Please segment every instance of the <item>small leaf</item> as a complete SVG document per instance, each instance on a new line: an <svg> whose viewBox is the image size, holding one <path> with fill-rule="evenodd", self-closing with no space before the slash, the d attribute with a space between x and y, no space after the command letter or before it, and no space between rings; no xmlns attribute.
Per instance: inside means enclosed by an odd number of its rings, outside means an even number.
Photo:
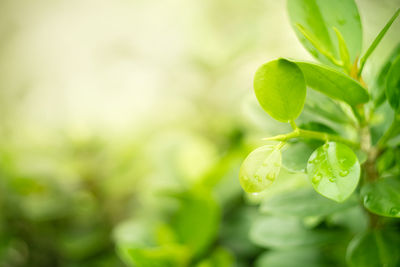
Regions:
<svg viewBox="0 0 400 267"><path fill-rule="evenodd" d="M300 114L304 105L306 93L306 87L303 74L297 65L294 63L284 59L279 59L267 63L261 66L256 72L254 80L254 88L256 96L261 106L270 116L279 121L286 122L296 119Z"/></svg>
<svg viewBox="0 0 400 267"><path fill-rule="evenodd" d="M369 101L369 96L367 90L361 86L358 82L344 74L337 71L333 69L325 67L311 63L303 62L296 62L302 71L306 80L306 84L315 90L325 94L330 97L339 100L346 102L350 105L354 106L355 105L365 103Z"/></svg>
<svg viewBox="0 0 400 267"><path fill-rule="evenodd" d="M350 196L356 188L360 177L360 165L354 152L348 147L342 143L328 142L314 151L309 160L307 166L307 170L309 178L315 190L322 195L338 202L342 202Z"/></svg>
<svg viewBox="0 0 400 267"><path fill-rule="evenodd" d="M260 208L261 212L277 215L286 215L302 217L313 216L325 216L340 211L342 211L358 203L354 201L347 201L344 203L336 203L318 194L311 188L303 188L276 196L263 202Z"/></svg>
<svg viewBox="0 0 400 267"><path fill-rule="evenodd" d="M396 10L396 11L394 14L386 24L383 29L382 29L378 35L374 40L363 56L361 57L360 62L360 66L359 70L358 75L360 75L368 58L372 53L385 35L394 21L400 13L400 8Z"/></svg>
<svg viewBox="0 0 400 267"><path fill-rule="evenodd" d="M370 211L374 213L382 216L391 217L395 217L400 218L400 179L392 177L378 179L376 182L366 184L362 187L361 192L363 199L363 203L366 208Z"/></svg>
<svg viewBox="0 0 400 267"><path fill-rule="evenodd" d="M267 145L256 149L257 150L252 151L244 161L240 169L239 176L240 183L242 187L246 192L251 193L257 193L262 191L266 189L270 184L274 182L279 173L281 165L281 152L277 146Z"/></svg>
<svg viewBox="0 0 400 267"><path fill-rule="evenodd" d="M333 27L334 30L336 34L338 40L339 52L341 60L342 60L343 66L344 67L346 71L350 72L352 66L351 65L350 57L348 49L345 41L342 35L339 30L335 27Z"/></svg>
<svg viewBox="0 0 400 267"><path fill-rule="evenodd" d="M312 36L316 37L316 41L324 50L328 51L336 58L339 54L339 48L337 42L334 41L336 38L333 27L337 28L343 36L343 38L348 48L352 63L361 52L362 36L361 22L357 6L353 0L337 0L333 1L319 0L288 0L287 2L289 17L292 25L300 41L307 50L317 59L324 63L331 63L321 52L317 50L311 42L305 38L296 25L301 24Z"/></svg>
<svg viewBox="0 0 400 267"><path fill-rule="evenodd" d="M392 237L394 233L387 233L377 230L369 231L355 237L350 243L348 247L347 252L346 258L347 262L350 267L375 267L379 266L396 267L399 262L399 241Z"/></svg>
<svg viewBox="0 0 400 267"><path fill-rule="evenodd" d="M389 103L394 110L398 113L400 113L400 57L399 55L395 61L394 61L389 70L386 82L386 99L387 97Z"/></svg>

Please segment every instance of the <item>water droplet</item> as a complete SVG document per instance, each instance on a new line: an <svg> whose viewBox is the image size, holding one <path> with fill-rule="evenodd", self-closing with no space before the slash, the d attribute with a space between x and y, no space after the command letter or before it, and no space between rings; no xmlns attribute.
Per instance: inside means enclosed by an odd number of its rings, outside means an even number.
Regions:
<svg viewBox="0 0 400 267"><path fill-rule="evenodd" d="M347 170L341 170L339 173L339 175L343 177L349 174L349 171Z"/></svg>
<svg viewBox="0 0 400 267"><path fill-rule="evenodd" d="M336 177L331 177L330 176L329 181L333 183L336 182Z"/></svg>
<svg viewBox="0 0 400 267"><path fill-rule="evenodd" d="M392 207L389 212L391 216L392 214L393 216L398 214L400 212L400 208L396 207Z"/></svg>
<svg viewBox="0 0 400 267"><path fill-rule="evenodd" d="M371 201L372 197L370 194L367 194L364 198L364 203L367 203Z"/></svg>
<svg viewBox="0 0 400 267"><path fill-rule="evenodd" d="M339 163L342 164L344 164L346 161L346 159L345 159L341 158L343 159L339 159Z"/></svg>
<svg viewBox="0 0 400 267"><path fill-rule="evenodd" d="M260 176L259 175L255 175L254 178L259 182L263 181L262 180Z"/></svg>
<svg viewBox="0 0 400 267"><path fill-rule="evenodd" d="M323 149L326 150L329 148L329 144L327 143L326 142L323 146Z"/></svg>
<svg viewBox="0 0 400 267"><path fill-rule="evenodd" d="M272 174L270 174L266 176L267 179L271 181L274 181L275 180L275 176Z"/></svg>
<svg viewBox="0 0 400 267"><path fill-rule="evenodd" d="M312 179L312 182L315 184L319 183L322 177L323 176L319 173L318 173L314 175Z"/></svg>

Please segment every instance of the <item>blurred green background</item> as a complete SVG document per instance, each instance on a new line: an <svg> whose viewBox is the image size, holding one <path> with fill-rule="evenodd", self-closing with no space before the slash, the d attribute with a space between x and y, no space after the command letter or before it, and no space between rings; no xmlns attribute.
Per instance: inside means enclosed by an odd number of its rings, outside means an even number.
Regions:
<svg viewBox="0 0 400 267"><path fill-rule="evenodd" d="M273 123L257 105L252 92L253 73L260 64L277 57L311 59L296 38L289 24L284 1L262 0L245 1L213 0L192 1L176 0L40 0L30 1L0 0L0 266L8 267L21 266L130 266L129 254L143 260L137 266L251 266L263 250L249 242L248 233L257 209L253 204L260 201L261 196L245 196L238 183L238 167L250 150L261 143L260 138L270 134L279 133L287 127L277 122ZM400 4L399 0L358 0L358 4L364 28L364 40L368 44ZM400 24L397 20L364 71L374 73L399 39ZM273 189L268 195L297 185L290 181L283 186Z"/></svg>

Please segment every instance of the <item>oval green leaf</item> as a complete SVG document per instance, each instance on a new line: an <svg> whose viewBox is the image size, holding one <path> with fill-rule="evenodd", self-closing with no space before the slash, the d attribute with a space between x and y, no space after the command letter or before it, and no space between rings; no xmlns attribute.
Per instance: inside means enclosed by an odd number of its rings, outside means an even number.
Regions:
<svg viewBox="0 0 400 267"><path fill-rule="evenodd" d="M393 177L386 178L382 178L373 183L369 183L364 185L361 190L361 194L363 198L363 203L366 208L370 211L374 213L382 216L391 217L395 217L400 218L400 179Z"/></svg>
<svg viewBox="0 0 400 267"><path fill-rule="evenodd" d="M300 114L304 105L306 94L306 86L303 74L299 67L294 63L284 59L279 59L267 63L261 66L256 72L254 80L254 88L256 96L261 106L270 116L279 121L286 122L296 119Z"/></svg>
<svg viewBox="0 0 400 267"><path fill-rule="evenodd" d="M240 183L242 187L246 192L251 193L257 193L262 191L266 189L275 180L279 173L281 165L281 151L275 146L270 145L266 145L259 148L250 153L243 163L240 169L239 176Z"/></svg>
<svg viewBox="0 0 400 267"><path fill-rule="evenodd" d="M369 101L369 95L367 91L363 86L353 79L346 75L331 68L321 66L316 64L304 62L296 62L302 71L304 75L307 85L316 90L332 98L343 101L353 106L359 104L365 103Z"/></svg>
<svg viewBox="0 0 400 267"><path fill-rule="evenodd" d="M356 188L360 177L360 165L356 155L350 148L343 144L334 142L329 142L320 147L316 150L313 153L310 157L307 166L307 170L309 178L315 190L322 195L338 202L342 202L350 196Z"/></svg>
<svg viewBox="0 0 400 267"><path fill-rule="evenodd" d="M386 96L391 107L398 113L400 113L400 56L398 56L390 68L388 74L386 82Z"/></svg>
<svg viewBox="0 0 400 267"><path fill-rule="evenodd" d="M399 266L399 242L397 234L393 232L385 232L378 230L369 231L355 237L350 243L347 249L346 258L349 267L372 267L383 266L392 267Z"/></svg>
<svg viewBox="0 0 400 267"><path fill-rule="evenodd" d="M307 50L316 58L322 62L327 63L331 62L299 31L297 25L301 25L306 31L310 33L323 50L329 51L332 55L338 58L339 53L339 49L335 34L334 27L341 33L349 51L351 63L360 55L362 42L362 30L359 12L355 3L353 0L337 0L333 1L319 0L288 0L288 11L291 23L300 41Z"/></svg>

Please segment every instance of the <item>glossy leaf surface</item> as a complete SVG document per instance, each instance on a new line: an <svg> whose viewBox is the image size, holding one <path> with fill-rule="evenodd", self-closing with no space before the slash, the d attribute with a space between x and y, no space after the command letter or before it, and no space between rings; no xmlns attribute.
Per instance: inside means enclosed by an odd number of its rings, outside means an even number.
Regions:
<svg viewBox="0 0 400 267"><path fill-rule="evenodd" d="M325 63L330 63L299 31L296 25L300 24L317 39L318 43L326 50L330 51L334 56L338 57L339 53L339 49L336 40L335 32L333 27L337 28L342 35L345 42L348 48L352 63L360 53L362 41L362 33L360 17L356 4L353 0L337 0L333 1L319 0L287 0L289 17L299 39L305 48L315 57L319 60Z"/></svg>
<svg viewBox="0 0 400 267"><path fill-rule="evenodd" d="M294 63L284 59L279 59L267 63L261 66L257 71L254 78L254 88L256 96L261 106L270 116L279 121L284 122L296 119L300 114L303 108L306 94L306 87L303 74L297 65Z"/></svg>
<svg viewBox="0 0 400 267"><path fill-rule="evenodd" d="M327 95L328 96L338 100L344 101L350 105L355 105L364 103L368 102L369 98L368 92L356 81L348 76L333 69L319 65L311 63L303 62L296 62L302 71L304 75L307 85L316 90Z"/></svg>
<svg viewBox="0 0 400 267"><path fill-rule="evenodd" d="M246 192L251 193L255 193L260 192L264 190L273 182L274 182L279 173L281 165L281 151L275 146L270 145L266 145L256 149L249 154L242 164L239 174L240 183L242 187Z"/></svg>
<svg viewBox="0 0 400 267"><path fill-rule="evenodd" d="M391 217L396 217L400 218L400 179L393 177L392 177L378 179L376 182L366 184L362 188L361 193L363 197L363 202L365 207L370 211L374 213L382 216Z"/></svg>
<svg viewBox="0 0 400 267"><path fill-rule="evenodd" d="M347 199L353 192L356 188L360 177L360 165L356 155L350 148L343 144L334 142L329 142L315 150L309 159L307 166L307 172L310 180L315 190L322 195L337 202L341 202Z"/></svg>

